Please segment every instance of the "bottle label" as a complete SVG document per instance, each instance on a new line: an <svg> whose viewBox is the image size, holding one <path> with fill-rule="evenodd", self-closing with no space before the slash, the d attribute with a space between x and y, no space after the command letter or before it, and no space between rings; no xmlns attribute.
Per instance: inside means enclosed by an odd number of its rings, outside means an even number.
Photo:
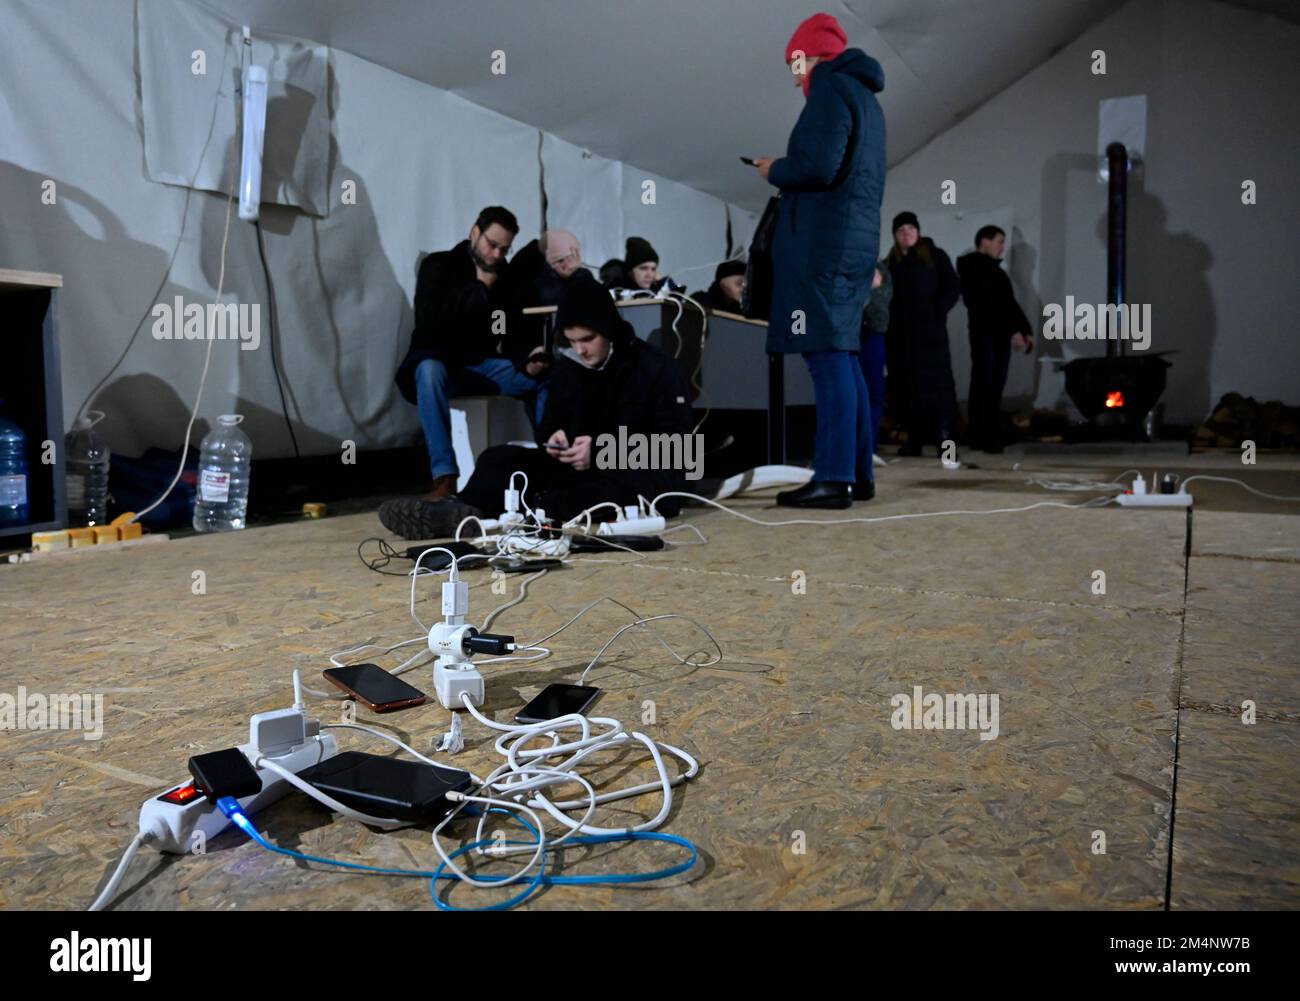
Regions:
<svg viewBox="0 0 1300 1001"><path fill-rule="evenodd" d="M0 476L0 506L19 506L27 504L28 500L27 493L27 476L21 475Z"/></svg>
<svg viewBox="0 0 1300 1001"><path fill-rule="evenodd" d="M85 508L85 475L71 475L66 476L66 502L69 509L78 510Z"/></svg>
<svg viewBox="0 0 1300 1001"><path fill-rule="evenodd" d="M217 503L227 503L229 495L230 474L226 473L207 470L202 470L200 478L200 499L206 502Z"/></svg>

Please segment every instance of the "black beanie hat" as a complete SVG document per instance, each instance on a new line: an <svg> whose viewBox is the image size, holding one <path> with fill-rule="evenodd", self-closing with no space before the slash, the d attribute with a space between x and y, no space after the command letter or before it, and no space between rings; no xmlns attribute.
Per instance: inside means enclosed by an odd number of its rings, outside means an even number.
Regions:
<svg viewBox="0 0 1300 1001"><path fill-rule="evenodd" d="M612 298L607 290L593 280L569 283L558 305L557 316L557 325L560 330L573 326L585 327L613 340L620 318Z"/></svg>
<svg viewBox="0 0 1300 1001"><path fill-rule="evenodd" d="M634 268L642 264L653 261L657 264L659 260L659 256L650 243L642 238L633 236L626 239L625 267L629 272Z"/></svg>
<svg viewBox="0 0 1300 1001"><path fill-rule="evenodd" d="M912 212L908 211L898 213L894 218L891 229L891 233L895 233L902 225L911 225L915 227L920 231L919 221L916 215Z"/></svg>
<svg viewBox="0 0 1300 1001"><path fill-rule="evenodd" d="M746 274L747 266L745 262L737 260L729 260L719 264L715 272L715 282L727 277L738 276L742 276Z"/></svg>

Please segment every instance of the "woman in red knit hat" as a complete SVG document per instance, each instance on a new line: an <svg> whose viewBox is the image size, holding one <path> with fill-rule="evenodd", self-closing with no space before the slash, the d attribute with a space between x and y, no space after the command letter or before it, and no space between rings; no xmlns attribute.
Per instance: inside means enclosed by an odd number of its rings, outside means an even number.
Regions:
<svg viewBox="0 0 1300 1001"><path fill-rule="evenodd" d="M798 507L843 508L874 496L870 407L866 384L857 360L862 312L870 291L879 243L879 215L885 177L885 121L875 95L884 88L883 72L878 62L856 48L847 48L844 30L833 16L819 12L801 23L787 45L784 57L807 101L790 136L786 156L756 160L760 175L782 192L773 245L773 291L767 345L768 352L802 354L814 381L817 421L813 479L802 488L777 494L778 505Z"/></svg>

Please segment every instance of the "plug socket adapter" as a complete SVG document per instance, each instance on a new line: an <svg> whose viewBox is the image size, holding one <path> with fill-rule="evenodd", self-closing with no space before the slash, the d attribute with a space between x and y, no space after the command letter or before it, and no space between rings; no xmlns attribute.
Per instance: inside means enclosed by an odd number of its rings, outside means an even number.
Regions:
<svg viewBox="0 0 1300 1001"><path fill-rule="evenodd" d="M273 758L282 756L303 745L309 737L309 722L301 709L287 708L254 714L250 719L249 743L260 754Z"/></svg>

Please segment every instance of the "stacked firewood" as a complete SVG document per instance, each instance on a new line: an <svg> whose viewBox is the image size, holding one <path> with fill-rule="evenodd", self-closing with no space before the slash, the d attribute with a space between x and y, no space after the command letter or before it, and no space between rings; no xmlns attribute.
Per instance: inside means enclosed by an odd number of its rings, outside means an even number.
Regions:
<svg viewBox="0 0 1300 1001"><path fill-rule="evenodd" d="M1209 418L1193 431L1192 444L1204 447L1239 447L1243 441L1253 441L1258 448L1283 449L1300 448L1300 407L1285 405L1277 400L1260 403L1252 397L1245 397L1237 393L1227 393L1220 401Z"/></svg>

